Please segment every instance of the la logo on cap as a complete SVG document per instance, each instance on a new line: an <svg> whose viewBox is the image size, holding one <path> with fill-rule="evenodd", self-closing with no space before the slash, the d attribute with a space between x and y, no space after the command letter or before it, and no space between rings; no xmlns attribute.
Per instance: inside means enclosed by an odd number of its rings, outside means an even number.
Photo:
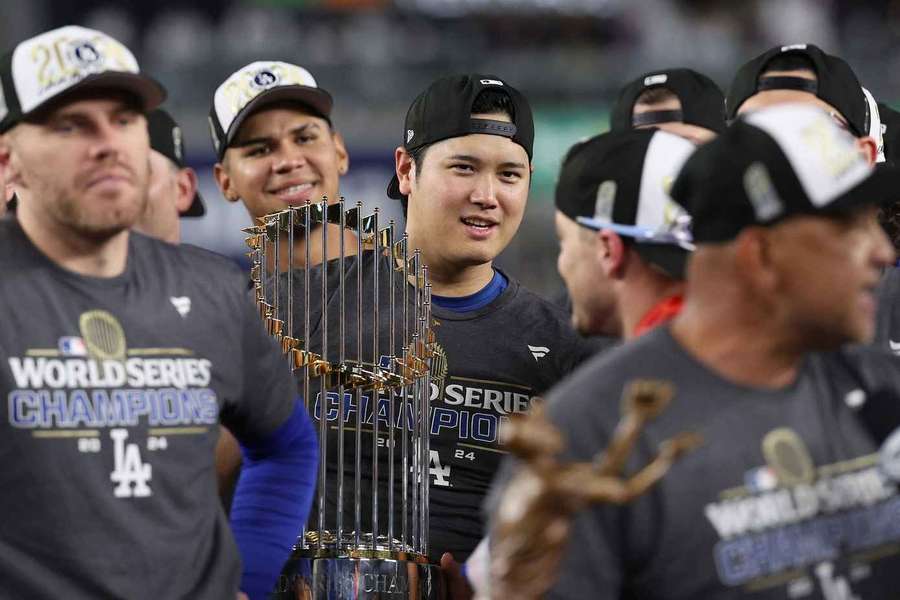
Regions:
<svg viewBox="0 0 900 600"><path fill-rule="evenodd" d="M406 133L406 143L409 143L414 136L415 134L414 130L410 129L408 129Z"/></svg>
<svg viewBox="0 0 900 600"><path fill-rule="evenodd" d="M502 81L494 79L481 79L480 82L483 85L497 85L502 86L504 85Z"/></svg>

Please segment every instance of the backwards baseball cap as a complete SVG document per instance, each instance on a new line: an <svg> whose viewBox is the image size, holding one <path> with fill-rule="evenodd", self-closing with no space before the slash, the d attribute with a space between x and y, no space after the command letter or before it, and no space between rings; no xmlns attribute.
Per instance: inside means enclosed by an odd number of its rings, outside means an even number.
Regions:
<svg viewBox="0 0 900 600"><path fill-rule="evenodd" d="M691 249L690 216L669 197L668 191L683 164L695 149L693 144L679 136L655 129L646 129L604 133L575 145L568 154L563 164L556 189L555 201L557 209L570 218L585 226L596 230L610 229L632 240L635 248L642 258L675 278L682 278L686 259Z"/></svg>
<svg viewBox="0 0 900 600"><path fill-rule="evenodd" d="M303 105L314 114L330 122L333 100L330 94L319 87L310 72L300 66L278 61L258 61L245 66L228 77L215 91L209 117L209 121L213 145L220 161L233 141L241 125L248 117L265 106L284 101L292 101Z"/></svg>
<svg viewBox="0 0 900 600"><path fill-rule="evenodd" d="M896 199L900 185L900 171L889 165L874 167L861 155L851 134L837 125L827 112L818 107L805 104L783 104L755 111L731 125L723 135L697 150L684 166L673 187L672 197L689 211L693 219L693 236L696 243L725 242L733 239L746 227L755 225L768 226L792 216L842 214L868 204L884 204Z"/></svg>
<svg viewBox="0 0 900 600"><path fill-rule="evenodd" d="M185 168L184 156L185 154L182 130L167 111L161 109L157 109L147 114L148 128L151 148L168 158L180 169ZM199 217L205 214L205 207L198 190L189 207L181 216L192 217Z"/></svg>
<svg viewBox="0 0 900 600"><path fill-rule="evenodd" d="M526 99L520 92L494 75L463 74L445 77L435 81L415 99L407 112L404 129L403 146L408 151L445 139L473 134L490 134L509 138L524 148L529 158L533 156L534 129L532 112ZM512 122L487 119L474 119L472 107L478 96L485 90L495 91L505 94L509 99L512 106ZM399 189L399 182L395 174L387 188L388 197L398 199L403 197Z"/></svg>
<svg viewBox="0 0 900 600"><path fill-rule="evenodd" d="M613 108L610 119L610 130L615 131L623 131L642 126L659 124L666 122L682 122L702 127L720 133L725 130L725 100L722 91L709 77L690 69L679 68L647 72L623 87ZM654 111L633 115L634 106L639 96L647 90L655 88L666 88L677 96L681 104L681 110Z"/></svg>
<svg viewBox="0 0 900 600"><path fill-rule="evenodd" d="M883 103L877 103L882 133L883 150L886 162L895 165L900 166L900 113Z"/></svg>
<svg viewBox="0 0 900 600"><path fill-rule="evenodd" d="M165 99L166 92L158 82L141 73L135 57L123 44L102 32L78 26L67 26L43 33L20 43L0 59L0 133L5 132L20 122L34 115L51 103L77 91L90 89L121 90L132 94L139 99L144 110L152 110Z"/></svg>
<svg viewBox="0 0 900 600"><path fill-rule="evenodd" d="M859 82L852 69L844 60L826 53L813 44L795 44L775 47L748 62L739 69L729 90L726 101L727 118L734 119L740 106L750 97L761 91L777 89L787 89L809 92L835 108L842 114L857 137L869 133L867 104ZM760 78L772 60L783 55L798 55L806 57L812 65L817 80L794 77L777 76Z"/></svg>

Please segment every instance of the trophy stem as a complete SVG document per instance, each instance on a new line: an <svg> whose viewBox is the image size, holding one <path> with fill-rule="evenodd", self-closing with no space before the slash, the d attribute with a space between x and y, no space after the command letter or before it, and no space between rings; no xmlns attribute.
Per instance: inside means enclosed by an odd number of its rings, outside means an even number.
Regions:
<svg viewBox="0 0 900 600"><path fill-rule="evenodd" d="M371 506L372 518L372 549L376 551L379 531L378 509L379 505L379 418L380 386L376 384L372 386L371 397L373 421L372 452L371 486L372 502ZM379 209L375 207L373 218L373 284L372 361L376 368L375 373L380 364L379 345L379 326L380 322L379 303L379 266L380 260L378 226Z"/></svg>
<svg viewBox="0 0 900 600"><path fill-rule="evenodd" d="M341 378L338 386L339 408L338 439L337 459L338 463L337 482L337 502L336 523L337 539L340 543L344 539L343 535L344 485L345 465L344 461L345 443L345 419L346 405L344 394L343 378ZM346 360L345 339L346 303L345 290L345 243L344 236L346 221L342 198L339 203L339 223L340 227L339 256L339 270L338 287L340 307L340 316L338 325L339 351L339 364L343 366Z"/></svg>
<svg viewBox="0 0 900 600"><path fill-rule="evenodd" d="M327 236L328 226L327 219L323 219L321 239L322 261L321 286L321 323L322 337L321 358L322 364L328 365L328 302L327 287L328 279ZM325 517L327 482L327 460L328 444L323 442L320 446L318 494L318 514L319 544L321 548L324 543L323 537L320 533L325 531ZM327 400L328 392L327 379L329 370L327 366L321 369L319 396L319 440L327 440ZM323 199L322 206L324 215L327 210L327 199ZM311 267L307 263L307 273Z"/></svg>
<svg viewBox="0 0 900 600"><path fill-rule="evenodd" d="M362 392L360 386L355 386L356 404L355 459L354 501L354 547L360 547L361 519L361 489L362 485L361 478L362 454L361 456L363 419ZM358 265L357 274L357 333L356 360L361 363L363 359L362 350L363 331L362 306L362 284L363 254L362 244L363 240L362 223L362 204L357 202L357 219L356 224Z"/></svg>

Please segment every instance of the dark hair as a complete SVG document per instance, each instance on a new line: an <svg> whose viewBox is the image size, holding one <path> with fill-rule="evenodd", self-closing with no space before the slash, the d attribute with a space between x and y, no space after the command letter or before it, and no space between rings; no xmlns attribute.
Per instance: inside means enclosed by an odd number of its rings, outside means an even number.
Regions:
<svg viewBox="0 0 900 600"><path fill-rule="evenodd" d="M896 202L891 204L883 206L879 209L878 218L881 225L895 250L900 250L900 202Z"/></svg>
<svg viewBox="0 0 900 600"><path fill-rule="evenodd" d="M515 120L514 107L512 102L506 93L495 89L484 89L475 99L472 105L471 114L505 114L513 121ZM422 170L426 153L432 144L427 144L408 151L416 168L417 173ZM404 195L400 200L404 217L406 219L408 208L408 198Z"/></svg>
<svg viewBox="0 0 900 600"><path fill-rule="evenodd" d="M812 61L808 56L795 52L789 52L783 54L777 55L765 64L760 72L761 76L772 71L785 71L806 70L811 71L814 75L818 73Z"/></svg>
<svg viewBox="0 0 900 600"><path fill-rule="evenodd" d="M679 99L676 93L666 87L658 86L645 89L636 99L634 104L653 104L665 101L672 98Z"/></svg>

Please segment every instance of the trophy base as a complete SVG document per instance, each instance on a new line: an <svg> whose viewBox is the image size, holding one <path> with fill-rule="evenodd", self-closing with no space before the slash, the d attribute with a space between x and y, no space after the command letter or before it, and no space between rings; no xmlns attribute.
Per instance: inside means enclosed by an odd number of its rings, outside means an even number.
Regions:
<svg viewBox="0 0 900 600"><path fill-rule="evenodd" d="M283 568L275 591L268 596L270 600L448 600L447 586L438 565L408 559L329 557L310 556L310 551L297 549Z"/></svg>

